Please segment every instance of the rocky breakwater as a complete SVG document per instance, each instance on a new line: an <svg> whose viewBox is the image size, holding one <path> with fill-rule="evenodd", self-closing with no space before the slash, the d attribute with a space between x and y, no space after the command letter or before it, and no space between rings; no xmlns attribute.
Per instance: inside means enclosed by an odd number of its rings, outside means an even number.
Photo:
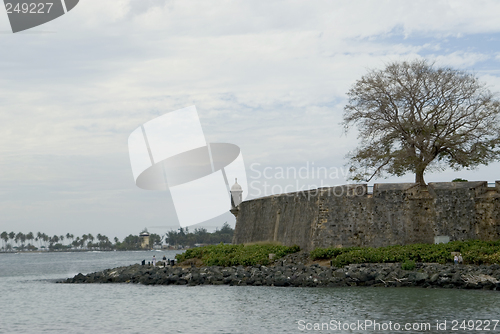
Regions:
<svg viewBox="0 0 500 334"><path fill-rule="evenodd" d="M318 264L291 263L284 260L280 260L272 265L241 266L225 267L214 266L208 267L188 267L174 266L158 267L135 265L110 269L85 275L81 274L58 283L136 283L148 285L213 285L309 287L373 286L378 287L408 287L477 289L500 290L500 265L448 265L417 263L413 270L402 270L400 263L374 264L353 264L340 268L322 266Z"/></svg>

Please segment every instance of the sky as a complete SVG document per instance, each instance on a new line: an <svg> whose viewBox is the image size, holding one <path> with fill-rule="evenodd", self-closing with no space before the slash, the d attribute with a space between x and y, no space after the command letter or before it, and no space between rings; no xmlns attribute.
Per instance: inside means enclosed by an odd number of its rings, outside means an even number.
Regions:
<svg viewBox="0 0 500 334"><path fill-rule="evenodd" d="M425 58L439 66L448 66L473 72L493 91L500 91L500 1L260 1L82 0L74 9L58 19L26 31L12 34L5 9L0 11L0 231L43 232L52 235L93 233L122 238L145 229L160 234L179 227L170 192L142 190L135 185L127 145L128 136L142 124L166 113L195 104L207 142L231 143L239 146L245 162L250 198L279 193L345 183L346 154L357 146L357 133L355 128L345 135L340 124L349 88L370 69L381 69L389 62ZM455 178L493 182L500 179L498 162L472 170L434 172L425 174L426 182L450 181ZM189 228L203 227L212 230L226 222L234 226L234 217L228 213ZM414 176L409 174L402 177L390 177L370 182L413 182ZM327 169L329 173L319 176L312 174Z"/></svg>

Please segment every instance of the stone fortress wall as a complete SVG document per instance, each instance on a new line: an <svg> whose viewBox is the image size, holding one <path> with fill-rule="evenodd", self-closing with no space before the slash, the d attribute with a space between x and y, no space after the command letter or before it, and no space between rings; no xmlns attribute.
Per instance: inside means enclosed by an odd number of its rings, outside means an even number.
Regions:
<svg viewBox="0 0 500 334"><path fill-rule="evenodd" d="M434 243L436 236L449 236L450 240L466 240L470 239L495 240L500 239L500 181L496 181L495 187L488 187L487 182L457 182L429 183L427 187L421 187L413 183L389 184L374 184L373 194L368 194L366 185L347 185L265 197L242 202L238 207L236 225L233 243L243 243L267 241L276 241L286 245L299 245L302 249L309 250L319 247L381 246L418 243Z"/></svg>

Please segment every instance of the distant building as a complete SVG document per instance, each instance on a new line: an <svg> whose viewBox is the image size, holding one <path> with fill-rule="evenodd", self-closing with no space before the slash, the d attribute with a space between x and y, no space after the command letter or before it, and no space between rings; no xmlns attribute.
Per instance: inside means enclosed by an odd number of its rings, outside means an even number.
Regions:
<svg viewBox="0 0 500 334"><path fill-rule="evenodd" d="M146 231L142 232L141 232L139 236L140 238L141 244L141 248L145 249L149 249L151 247L149 246L150 234Z"/></svg>

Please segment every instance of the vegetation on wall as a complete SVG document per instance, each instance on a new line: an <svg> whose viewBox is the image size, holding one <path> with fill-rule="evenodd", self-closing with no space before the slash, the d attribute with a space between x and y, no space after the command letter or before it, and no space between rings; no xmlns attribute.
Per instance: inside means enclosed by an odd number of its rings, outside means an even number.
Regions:
<svg viewBox="0 0 500 334"><path fill-rule="evenodd" d="M331 259L333 265L338 267L354 263L391 263L398 262L403 263L412 261L416 262L441 263L453 262L453 257L450 252L461 252L465 264L500 263L500 241L488 241L470 240L468 241L455 241L444 244L416 244L401 246L399 245L375 248L368 247L364 248L359 247L337 248L317 248L310 253L311 258L315 260L320 259Z"/></svg>
<svg viewBox="0 0 500 334"><path fill-rule="evenodd" d="M453 182L468 182L468 180L460 178L456 178L451 181Z"/></svg>
<svg viewBox="0 0 500 334"><path fill-rule="evenodd" d="M288 254L297 252L301 249L297 246L288 247L276 244L257 244L245 245L241 244L235 245L228 245L220 244L188 249L184 253L176 255L178 263L190 259L198 259L202 261L204 265L209 266L216 265L221 266L244 265L258 265L256 264L266 265L270 263L269 254L275 254L275 258L280 258Z"/></svg>

